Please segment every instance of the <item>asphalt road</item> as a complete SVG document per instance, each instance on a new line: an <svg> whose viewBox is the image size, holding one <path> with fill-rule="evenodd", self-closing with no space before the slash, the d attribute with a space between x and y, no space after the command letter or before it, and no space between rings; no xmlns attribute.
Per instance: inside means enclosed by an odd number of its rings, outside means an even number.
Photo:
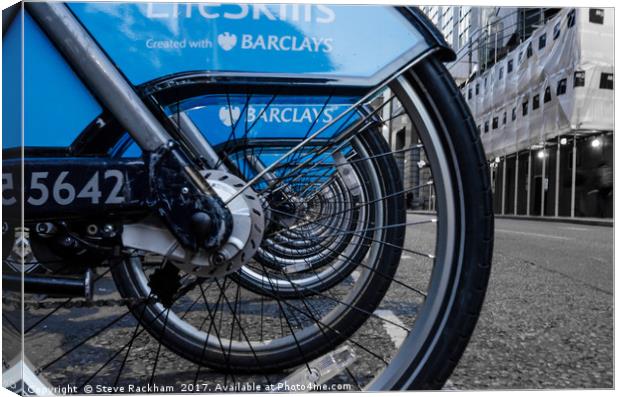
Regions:
<svg viewBox="0 0 620 397"><path fill-rule="evenodd" d="M446 387L452 389L612 388L613 303L612 229L607 227L497 219L493 270L484 309L473 337L464 356ZM136 321L122 307L106 308L61 309L48 317L49 310L33 310L26 315L26 328L38 324L26 336L27 356L35 368L43 368L42 376L54 385L113 384L120 372L118 385L123 386L148 384L173 385L176 393L196 379L213 384L253 382L266 383L266 378L259 376L237 376L236 380L202 367L197 375L197 366L163 347L151 336L136 330ZM383 367L380 356L389 358L407 335L404 330L414 323L422 299L403 286L393 283L381 306L348 343L356 356L354 364L330 382L336 384L365 384ZM240 304L239 318L248 336L228 326L231 314L222 309L219 334L255 338L260 327L260 337L275 338L288 333L276 305L266 305L254 294L243 290L238 300ZM423 291L433 262L414 252L433 252L435 223L416 224L407 234L406 247L413 251L404 253L396 277L400 282ZM106 278L96 284L96 299L118 298L112 279ZM190 305L189 299L182 308L188 310L187 318L195 324L204 323L204 310ZM334 301L318 295L310 303L315 311L328 306ZM218 294L214 289L205 291L207 301L216 302ZM410 214L407 222L416 223L430 217ZM294 310L288 312L293 321L304 322L303 316ZM274 383L290 375L283 373L272 375L268 382ZM138 332L138 336L131 345L131 353L121 349ZM354 284L360 273L354 273L347 282ZM227 296L232 303L236 292L234 287ZM345 282L342 293L348 292Z"/></svg>
<svg viewBox="0 0 620 397"><path fill-rule="evenodd" d="M613 229L609 227L589 226L564 223L496 219L494 259L491 278L483 311L471 341L451 380L455 388L466 389L609 388L613 386Z"/></svg>

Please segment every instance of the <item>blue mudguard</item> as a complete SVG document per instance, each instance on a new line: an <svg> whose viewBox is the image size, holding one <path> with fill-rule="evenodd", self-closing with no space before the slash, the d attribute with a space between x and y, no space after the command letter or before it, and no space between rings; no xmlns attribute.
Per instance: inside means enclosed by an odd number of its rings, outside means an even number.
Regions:
<svg viewBox="0 0 620 397"><path fill-rule="evenodd" d="M243 76L278 77L319 81L324 84L373 87L401 68L434 51L448 59L453 56L441 35L418 9L368 6L277 4L263 5L257 4L109 3L83 3L67 3L72 11L133 85L138 86L192 73ZM21 44L19 32L24 22L24 146L68 147L85 127L101 113L101 107L29 15L20 13L3 38L5 50L5 84L3 91L5 115L19 115L19 78L9 78L6 74L12 70L19 74L19 63L11 70L10 59L18 60ZM322 105L320 97L312 104L306 98L291 98L274 104L267 114L261 114L261 103L256 103L240 117L258 117L252 133L259 137L279 137L304 135ZM229 132L222 104L208 101L196 109L188 108L188 114L214 145L227 139ZM19 119L5 118L3 148L19 147L21 143ZM335 98L314 125L320 129L356 98ZM335 125L326 135L342 129L344 125Z"/></svg>
<svg viewBox="0 0 620 397"><path fill-rule="evenodd" d="M167 3L69 3L70 8L134 85L181 73L207 71L215 73L275 75L315 77L348 84L374 86L394 72L438 46L446 47L415 10L378 6L311 5L293 4L223 4Z"/></svg>

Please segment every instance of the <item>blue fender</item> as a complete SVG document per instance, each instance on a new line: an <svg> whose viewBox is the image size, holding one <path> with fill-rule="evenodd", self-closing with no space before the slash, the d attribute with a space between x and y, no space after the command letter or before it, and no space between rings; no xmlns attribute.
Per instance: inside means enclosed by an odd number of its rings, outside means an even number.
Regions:
<svg viewBox="0 0 620 397"><path fill-rule="evenodd" d="M411 23L415 25L418 30L422 35L431 48L435 48L438 59L444 62L452 62L456 60L456 54L443 35L429 18L417 7L404 7L403 12L409 19Z"/></svg>
<svg viewBox="0 0 620 397"><path fill-rule="evenodd" d="M401 68L431 53L446 61L454 59L454 54L440 33L418 8L410 7L275 4L265 5L251 4L91 3L67 3L72 11L133 85L138 86L190 73L243 76L270 76L319 81L323 84L370 87L375 86ZM24 146L55 147L68 147L85 127L99 115L103 110L30 16L20 12L3 36L5 67L3 72L4 148L21 147L20 72L24 72ZM206 120L219 120L212 111L220 107L208 107L191 113L197 124ZM256 131L267 129L277 132L274 122L270 119L258 123ZM302 104L297 113L314 112L320 105ZM19 53L23 44L25 65L21 69ZM19 36L22 20L24 24L24 43ZM222 130L218 137L225 140L227 134ZM300 122L297 128L302 132L306 126ZM282 103L285 118L290 115Z"/></svg>
<svg viewBox="0 0 620 397"><path fill-rule="evenodd" d="M428 53L438 50L444 55L449 47L420 11L412 8L397 8L386 6L311 5L291 4L220 4L172 3L81 3L67 3L74 13L133 85L140 85L154 80L185 73L203 72L211 74L277 76L315 78L335 84L366 86L375 86L396 71Z"/></svg>

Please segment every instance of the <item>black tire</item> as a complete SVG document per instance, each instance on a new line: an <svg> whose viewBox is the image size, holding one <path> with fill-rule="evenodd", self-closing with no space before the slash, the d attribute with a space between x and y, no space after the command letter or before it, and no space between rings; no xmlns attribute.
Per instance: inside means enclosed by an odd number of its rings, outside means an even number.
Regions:
<svg viewBox="0 0 620 397"><path fill-rule="evenodd" d="M462 201L459 217L462 223L456 230L462 230L458 239L461 244L461 261L452 265L454 281L453 293L443 301L441 315L436 318L432 339L426 341L427 347L411 361L408 370L409 378L398 381L394 388L415 390L426 389L440 389L452 373L463 354L473 332L481 311L491 270L494 229L494 219L489 171L479 133L469 109L446 67L435 59L429 58L417 65L408 77L409 80L433 114L437 128L442 132L442 137L453 158L453 176L459 180L460 197Z"/></svg>

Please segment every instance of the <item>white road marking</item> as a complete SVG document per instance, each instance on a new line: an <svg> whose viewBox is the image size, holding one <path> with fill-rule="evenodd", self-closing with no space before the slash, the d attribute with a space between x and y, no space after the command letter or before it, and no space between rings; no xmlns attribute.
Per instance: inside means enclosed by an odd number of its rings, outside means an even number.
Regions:
<svg viewBox="0 0 620 397"><path fill-rule="evenodd" d="M460 390L448 379L444 385L445 386L441 389L444 390Z"/></svg>
<svg viewBox="0 0 620 397"><path fill-rule="evenodd" d="M577 231L587 231L591 230L589 228L573 227L561 227L561 229Z"/></svg>
<svg viewBox="0 0 620 397"><path fill-rule="evenodd" d="M383 319L387 320L391 322L383 321L383 326L390 337L393 343L397 348L400 346L407 336L407 331L402 328L406 328L405 324L398 318L393 311L389 310L376 310L374 314ZM443 388L445 390L458 390L453 383L449 380L447 380Z"/></svg>
<svg viewBox="0 0 620 397"><path fill-rule="evenodd" d="M390 337L395 346L395 347L399 347L404 340L407 336L406 325L390 310L377 310L373 313L377 316L390 322L383 321L383 326Z"/></svg>
<svg viewBox="0 0 620 397"><path fill-rule="evenodd" d="M496 228L495 231L499 232L515 234L537 237L547 238L561 240L575 240L575 238L561 236L557 236L545 234L526 232L516 231L512 230L500 229Z"/></svg>
<svg viewBox="0 0 620 397"><path fill-rule="evenodd" d="M413 257L409 255L402 255L401 258L404 259L413 259Z"/></svg>

